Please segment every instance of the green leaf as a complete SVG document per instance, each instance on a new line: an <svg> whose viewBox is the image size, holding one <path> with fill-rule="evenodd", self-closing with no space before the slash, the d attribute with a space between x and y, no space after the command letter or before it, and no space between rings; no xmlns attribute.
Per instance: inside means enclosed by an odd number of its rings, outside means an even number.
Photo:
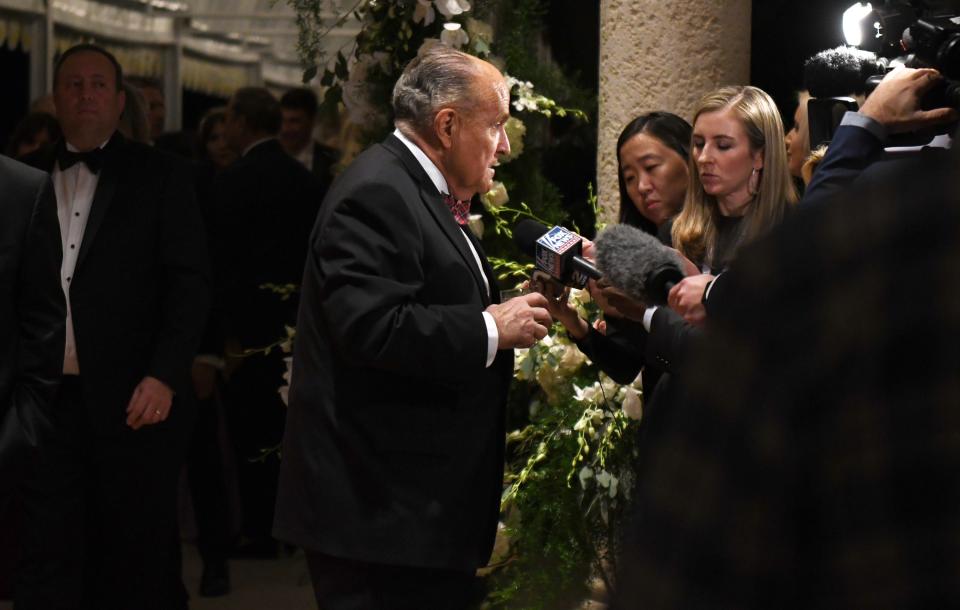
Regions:
<svg viewBox="0 0 960 610"><path fill-rule="evenodd" d="M311 65L304 70L302 77L302 83L307 84L315 78L318 72L318 66L314 65Z"/></svg>

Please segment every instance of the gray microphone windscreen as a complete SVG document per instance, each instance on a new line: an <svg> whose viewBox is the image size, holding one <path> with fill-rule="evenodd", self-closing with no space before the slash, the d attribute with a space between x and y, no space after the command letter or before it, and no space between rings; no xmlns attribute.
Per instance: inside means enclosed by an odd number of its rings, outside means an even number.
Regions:
<svg viewBox="0 0 960 610"><path fill-rule="evenodd" d="M597 266L609 283L633 298L648 304L664 304L666 300L666 293L669 289L667 282L677 283L683 276L680 260L676 254L659 242L657 238L629 225L617 224L606 228L596 237L595 244Z"/></svg>

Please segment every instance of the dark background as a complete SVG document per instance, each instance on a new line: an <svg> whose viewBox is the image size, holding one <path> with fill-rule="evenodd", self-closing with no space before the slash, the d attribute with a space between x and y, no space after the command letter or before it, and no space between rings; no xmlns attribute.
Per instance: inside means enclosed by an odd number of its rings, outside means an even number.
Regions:
<svg viewBox="0 0 960 610"><path fill-rule="evenodd" d="M856 0L757 0L752 5L751 59L751 84L764 90L771 95L781 111L785 125L789 128L796 105L795 92L802 88L804 61L818 51L843 44L841 19L843 12Z"/></svg>
<svg viewBox="0 0 960 610"><path fill-rule="evenodd" d="M851 4L852 0L762 0L753 3L751 82L771 94L780 107L788 125L793 112L794 92L802 86L802 64L805 59L819 50L840 44L842 40L840 21L843 10ZM579 0L551 0L548 13L546 38L558 63L567 71L575 72L579 83L596 91L598 82L599 33L599 2ZM17 47L14 51L0 45L0 72L3 76L4 95L0 95L0 147L4 147L14 125L25 114L29 100L29 56ZM593 152L578 157L578 164L557 162L558 170L549 172L565 193L577 183L576 196L582 199L582 184L593 175L595 168L595 139ZM205 108L223 101L187 91L184 102L184 126L193 128Z"/></svg>

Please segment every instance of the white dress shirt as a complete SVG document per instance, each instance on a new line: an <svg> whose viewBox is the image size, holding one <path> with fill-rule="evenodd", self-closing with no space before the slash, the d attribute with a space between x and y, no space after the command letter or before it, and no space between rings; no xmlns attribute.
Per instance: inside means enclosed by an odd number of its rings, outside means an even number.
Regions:
<svg viewBox="0 0 960 610"><path fill-rule="evenodd" d="M441 172L427 155L413 142L404 136L398 128L393 133L411 152L423 168L439 192L445 195L449 194L449 187ZM483 311L482 315L486 326L488 337L486 367L490 366L496 357L499 341L499 336L495 321L490 313ZM490 287L489 280L485 274L478 254L468 237L464 233L463 237L472 253L484 283L488 298L490 297Z"/></svg>
<svg viewBox="0 0 960 610"><path fill-rule="evenodd" d="M92 173L84 162L78 162L63 172L60 168L59 163L55 164L52 174L57 203L62 242L63 256L61 270L61 283L67 306L65 348L64 352L63 373L67 375L79 375L80 371L70 303L70 289L94 196L99 180L99 174ZM66 148L74 153L78 150L68 143ZM109 139L98 147L103 148Z"/></svg>
<svg viewBox="0 0 960 610"><path fill-rule="evenodd" d="M314 143L311 139L306 146L293 157L304 166L307 170L313 171L314 153Z"/></svg>

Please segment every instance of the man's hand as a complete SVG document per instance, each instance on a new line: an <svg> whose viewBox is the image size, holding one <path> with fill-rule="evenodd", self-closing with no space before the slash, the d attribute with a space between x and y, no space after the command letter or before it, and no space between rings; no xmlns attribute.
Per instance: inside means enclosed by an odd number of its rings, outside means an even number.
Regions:
<svg viewBox="0 0 960 610"><path fill-rule="evenodd" d="M920 98L943 78L938 71L929 68L913 69L900 66L886 75L866 100L859 111L863 115L869 117L884 125L890 133L900 133L950 122L957 119L957 111L951 108L941 108L930 110L919 110Z"/></svg>
<svg viewBox="0 0 960 610"><path fill-rule="evenodd" d="M146 376L136 387L126 410L128 416L126 421L127 425L136 430L144 426L158 423L167 419L172 405L173 391L164 383L155 377Z"/></svg>
<svg viewBox="0 0 960 610"><path fill-rule="evenodd" d="M503 303L489 306L485 311L491 314L496 324L499 336L498 349L528 348L547 334L549 327L552 323L552 319L547 310L547 299L540 293L531 293L513 298Z"/></svg>
<svg viewBox="0 0 960 610"><path fill-rule="evenodd" d="M643 315L648 307L646 303L634 299L619 289L607 284L602 279L596 284L600 291L600 296L623 317L642 323Z"/></svg>
<svg viewBox="0 0 960 610"><path fill-rule="evenodd" d="M706 311L702 303L703 295L707 285L716 277L709 274L699 274L687 276L670 290L668 297L668 305L688 322L693 325L702 325L706 318Z"/></svg>

